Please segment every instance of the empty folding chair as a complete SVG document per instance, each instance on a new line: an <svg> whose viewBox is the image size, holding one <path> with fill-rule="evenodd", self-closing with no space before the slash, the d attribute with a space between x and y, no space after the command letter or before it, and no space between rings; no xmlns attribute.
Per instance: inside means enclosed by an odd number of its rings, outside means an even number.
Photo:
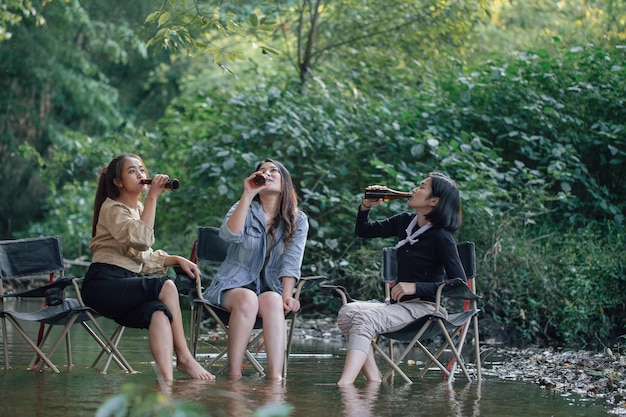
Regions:
<svg viewBox="0 0 626 417"><path fill-rule="evenodd" d="M469 329L473 325L474 338L473 342L476 364L476 377L480 379L481 371L479 343L477 302L481 297L476 294L475 278L476 274L475 261L475 248L473 242L462 242L457 245L460 258L468 280L467 283L460 278L444 281L439 285L436 295L437 310L432 314L422 317L409 323L401 330L380 335L377 339L372 341L373 348L391 368L383 376L383 380L388 380L396 371L408 384L413 382L399 366L414 348L419 349L428 359L418 376L423 377L432 366L436 366L446 378L452 378L458 365L467 380L471 382L471 377L467 369L463 355L463 350ZM391 276L395 267L393 258L388 256L384 249L381 273L385 286L386 295L389 296L389 284L395 282ZM354 301L344 287L329 285L324 285L345 303ZM452 311L452 307L447 307L449 317L443 318L439 312L442 302L459 299L463 305L457 310ZM393 350L394 341L404 343L405 347L399 356L395 357ZM441 354L450 350L452 357L445 365ZM387 353L378 343L383 339L389 340ZM427 341L431 341L434 348L429 349ZM441 340L438 346L435 341Z"/></svg>
<svg viewBox="0 0 626 417"><path fill-rule="evenodd" d="M203 290L201 280L196 281L195 297L192 302L192 320L190 336L190 351L196 356L203 315L207 313L210 318L217 323L219 328L228 334L229 312L218 306L212 304L202 297ZM218 265L225 259L229 244L219 237L219 227L199 227L198 232L198 237L194 245L194 252L190 258L199 264L206 263ZM286 378L289 355L291 348L293 333L296 324L298 313L290 313L285 317L291 321L288 331L283 373ZM301 277L295 290L294 298L299 299L302 290L307 286L325 279L321 276L310 276L308 277ZM264 376L264 369L248 349L245 353L246 359L251 363L260 375ZM253 328L259 331L256 336L251 338L248 347L252 346L262 338L262 322L259 317ZM229 353L225 347L210 361L209 367ZM218 372L224 372L226 365Z"/></svg>
<svg viewBox="0 0 626 417"><path fill-rule="evenodd" d="M70 329L73 324L80 323L103 349L113 355L113 359L124 371L133 372L132 368L118 350L116 345L105 334L95 320L96 312L82 304L79 298L65 298L65 290L70 285L79 296L77 278L63 276L64 266L60 241L58 237L43 237L38 238L0 241L0 280L49 275L49 284L29 290L4 295L0 281L0 316L2 320L2 329L5 369L10 368L8 346L8 324L14 329L34 351L35 355L29 368L33 368L39 361L37 368L41 370L44 363L55 372L60 372L58 368L50 359L64 339L66 343L67 363L68 369L72 367ZM25 299L38 298L45 301L44 306L36 311L23 312L4 309L4 299L10 297ZM34 322L40 324L40 330L36 342L22 326L21 322ZM46 353L42 349L54 326L63 326L61 331ZM96 328L97 333L90 327L89 322Z"/></svg>

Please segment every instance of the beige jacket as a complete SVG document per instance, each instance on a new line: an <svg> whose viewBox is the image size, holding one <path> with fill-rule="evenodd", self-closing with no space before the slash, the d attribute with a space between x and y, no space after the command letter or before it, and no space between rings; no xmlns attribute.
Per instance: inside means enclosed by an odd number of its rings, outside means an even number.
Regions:
<svg viewBox="0 0 626 417"><path fill-rule="evenodd" d="M110 199L106 199L101 208L96 229L96 233L89 245L92 255L92 262L105 263L115 265L137 273L156 274L165 274L167 269L164 265L167 253L161 250L153 251L151 247L155 242L154 230L146 225L140 218L144 206L139 201L137 209L133 209L117 201Z"/></svg>

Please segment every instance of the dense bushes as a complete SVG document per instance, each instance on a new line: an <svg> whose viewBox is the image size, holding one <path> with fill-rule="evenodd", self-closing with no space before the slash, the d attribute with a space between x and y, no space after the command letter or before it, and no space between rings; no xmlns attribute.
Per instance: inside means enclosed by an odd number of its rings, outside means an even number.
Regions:
<svg viewBox="0 0 626 417"><path fill-rule="evenodd" d="M89 138L73 137L59 145L47 171L82 169L55 194L48 219L28 233L61 234L67 258L86 253L96 168L121 151L140 152L152 172L165 172L182 180L181 192L169 194L158 206L157 246L187 255L197 225L218 224L230 205L239 197L243 180L259 160L268 156L282 160L292 173L311 225L304 272L326 275L330 279L357 290L356 295L366 298L378 296L378 251L387 242L357 240L353 234L354 214L364 186L376 183L409 190L430 170L442 170L456 179L462 191L465 221L457 239L476 241L480 261L479 288L484 297L484 318L497 323L505 341L521 344L587 346L610 343L624 331L623 310L624 252L622 182L625 113L623 100L624 50L554 49L549 53L512 57L485 64L462 76L444 67L421 76L432 81L416 89L398 73L393 96L356 90L349 79L342 83L318 78L294 89L286 75L258 76L255 85L244 86L221 78L208 87L189 80L184 93L151 131L130 130L94 143ZM304 312L327 314L331 298L316 292L306 294ZM383 216L404 209L400 202L376 209L374 216ZM212 79L210 75L198 73L197 79Z"/></svg>

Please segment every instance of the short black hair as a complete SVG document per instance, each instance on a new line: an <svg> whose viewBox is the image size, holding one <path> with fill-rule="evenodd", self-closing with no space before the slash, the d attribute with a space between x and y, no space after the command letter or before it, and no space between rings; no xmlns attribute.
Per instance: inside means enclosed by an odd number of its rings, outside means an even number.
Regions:
<svg viewBox="0 0 626 417"><path fill-rule="evenodd" d="M431 222L433 226L447 230L451 232L455 232L460 228L462 221L462 217L460 196L458 188L455 182L447 176L438 172L432 172L427 175L431 180L431 197L438 197L439 201L430 213L425 216L427 220Z"/></svg>

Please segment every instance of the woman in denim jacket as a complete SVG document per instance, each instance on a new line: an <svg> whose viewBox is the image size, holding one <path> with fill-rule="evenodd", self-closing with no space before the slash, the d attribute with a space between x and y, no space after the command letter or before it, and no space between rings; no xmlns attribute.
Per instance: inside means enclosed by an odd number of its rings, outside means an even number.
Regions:
<svg viewBox="0 0 626 417"><path fill-rule="evenodd" d="M282 164L269 158L257 165L257 171L244 180L244 190L239 201L232 206L221 225L220 236L230 244L226 257L213 281L203 294L206 299L230 311L228 346L228 378L235 380L240 379L243 358L257 316L262 318L269 379L280 379L282 375L286 337L285 313L300 309L299 301L293 298L294 288L301 275L301 267L308 230L308 218L297 206L297 197L290 174ZM257 173L263 175L266 184L259 186L252 181Z"/></svg>

